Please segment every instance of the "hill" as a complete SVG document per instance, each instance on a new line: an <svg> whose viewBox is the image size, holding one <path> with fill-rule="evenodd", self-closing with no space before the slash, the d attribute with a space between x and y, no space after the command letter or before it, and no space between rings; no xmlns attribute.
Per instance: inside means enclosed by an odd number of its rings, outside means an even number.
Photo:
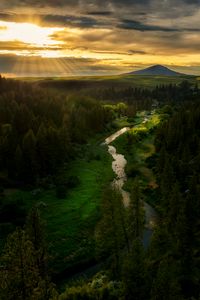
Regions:
<svg viewBox="0 0 200 300"><path fill-rule="evenodd" d="M134 71L127 74L132 75L141 75L146 76L144 75L159 76L177 76L186 75L184 74L173 71L166 67L161 65L153 65L155 66L148 67L148 68L136 71Z"/></svg>

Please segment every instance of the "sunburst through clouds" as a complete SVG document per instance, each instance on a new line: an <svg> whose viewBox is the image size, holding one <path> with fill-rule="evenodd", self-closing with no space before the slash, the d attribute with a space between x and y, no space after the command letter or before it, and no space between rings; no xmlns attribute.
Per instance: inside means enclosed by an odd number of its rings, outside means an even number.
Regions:
<svg viewBox="0 0 200 300"><path fill-rule="evenodd" d="M200 64L199 46L200 32L199 28L200 10L197 1L177 0L160 1L152 0L130 1L110 0L104 3L97 0L92 1L86 0L79 1L61 0L57 1L51 0L43 0L39 1L33 0L13 0L9 1L1 0L0 5L0 72L11 76L53 76L118 74L153 64L164 64L177 70L191 74L200 74Z"/></svg>

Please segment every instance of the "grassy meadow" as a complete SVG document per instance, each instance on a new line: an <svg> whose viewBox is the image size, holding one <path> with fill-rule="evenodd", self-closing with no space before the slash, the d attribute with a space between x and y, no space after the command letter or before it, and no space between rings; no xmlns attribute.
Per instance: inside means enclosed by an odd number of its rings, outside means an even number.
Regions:
<svg viewBox="0 0 200 300"><path fill-rule="evenodd" d="M94 258L94 248L93 235L95 226L100 216L100 211L99 209L101 197L104 188L114 177L111 166L111 158L107 152L107 148L100 146L99 142L93 142L82 149L83 152L71 163L67 167L66 171L68 175L77 177L79 182L77 186L68 190L66 196L62 199L57 199L55 188L47 190L28 191L16 190L6 190L6 201L12 205L17 203L21 210L27 213L32 206L39 205L41 211L41 215L45 224L50 256L51 266L55 272L60 272L67 268L79 263L81 261L88 261ZM2 237L6 236L8 232L14 229L10 223L2 228ZM4 237L1 241L2 246L5 241Z"/></svg>

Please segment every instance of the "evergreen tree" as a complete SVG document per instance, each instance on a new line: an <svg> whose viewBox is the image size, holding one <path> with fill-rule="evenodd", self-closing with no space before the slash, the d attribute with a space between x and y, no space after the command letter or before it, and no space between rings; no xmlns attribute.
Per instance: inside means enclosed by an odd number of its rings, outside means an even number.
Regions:
<svg viewBox="0 0 200 300"><path fill-rule="evenodd" d="M23 161L23 157L21 149L22 148L18 145L15 152L15 160L14 158L15 162L16 176L19 179L23 178L22 177L22 172L21 168L22 170Z"/></svg>
<svg viewBox="0 0 200 300"><path fill-rule="evenodd" d="M143 232L144 226L144 211L139 184L138 180L136 179L133 184L130 195L130 204L128 208L128 228L130 239L131 241L137 239L142 239Z"/></svg>
<svg viewBox="0 0 200 300"><path fill-rule="evenodd" d="M32 130L29 130L26 134L23 139L22 150L23 148L23 163L22 167L24 178L28 184L36 181L37 170L36 151L36 141L35 136Z"/></svg>
<svg viewBox="0 0 200 300"><path fill-rule="evenodd" d="M124 286L125 294L125 299L130 300L139 300L148 299L147 283L146 281L147 277L147 273L145 259L144 251L143 246L140 239L136 238L133 242L130 252L125 259L123 265L122 277Z"/></svg>
<svg viewBox="0 0 200 300"><path fill-rule="evenodd" d="M44 248L43 232L41 228L41 222L38 210L34 208L27 219L26 230L24 230L17 228L15 232L9 236L2 255L0 258L1 269L0 267L0 298L3 300L42 300L57 299L57 293L53 285L50 281L47 271L47 267L46 254Z"/></svg>
<svg viewBox="0 0 200 300"><path fill-rule="evenodd" d="M107 188L104 192L102 204L102 218L97 226L95 235L96 237L96 245L97 255L101 257L105 257L109 256L111 261L111 267L114 277L119 277L120 271L121 252L124 247L127 246L127 240L124 216L120 210L125 208L122 205L122 200L121 196L118 191L111 188Z"/></svg>
<svg viewBox="0 0 200 300"><path fill-rule="evenodd" d="M4 300L25 300L32 299L34 289L37 288L39 279L39 274L34 255L34 251L32 243L28 240L24 231L18 228L14 233L9 236L2 256L1 257L1 267L1 299Z"/></svg>
<svg viewBox="0 0 200 300"><path fill-rule="evenodd" d="M181 289L178 280L178 265L173 260L168 257L167 257L160 263L157 274L156 278L154 280L151 293L151 300L183 300L184 298L181 294Z"/></svg>
<svg viewBox="0 0 200 300"><path fill-rule="evenodd" d="M30 240L31 241L34 248L34 254L37 264L40 275L43 279L47 277L47 257L45 241L44 234L44 225L40 217L39 209L35 206L30 212L27 218L25 229L27 235Z"/></svg>

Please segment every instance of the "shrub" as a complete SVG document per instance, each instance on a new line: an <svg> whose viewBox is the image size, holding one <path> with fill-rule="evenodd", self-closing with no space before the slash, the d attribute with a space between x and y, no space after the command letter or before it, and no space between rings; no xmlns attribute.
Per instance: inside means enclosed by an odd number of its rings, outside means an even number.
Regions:
<svg viewBox="0 0 200 300"><path fill-rule="evenodd" d="M61 184L59 185L57 185L56 188L56 195L58 199L64 199L66 196L67 191L67 187L65 185Z"/></svg>

